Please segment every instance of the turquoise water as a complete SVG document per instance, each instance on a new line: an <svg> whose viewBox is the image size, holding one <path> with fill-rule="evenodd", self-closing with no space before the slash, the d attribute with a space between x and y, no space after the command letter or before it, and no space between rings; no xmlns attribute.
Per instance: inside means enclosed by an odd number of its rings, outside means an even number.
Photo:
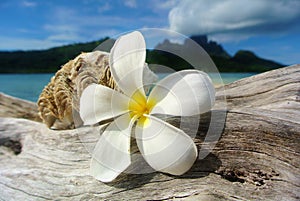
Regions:
<svg viewBox="0 0 300 201"><path fill-rule="evenodd" d="M45 85L47 85L50 80L50 78L55 74L0 74L0 92L6 93L6 94L24 99L36 102L39 96Z"/></svg>
<svg viewBox="0 0 300 201"><path fill-rule="evenodd" d="M249 77L258 74L256 73L219 73L212 73L208 75L210 76L212 80L215 85L219 85L228 84L243 78ZM220 80L220 76L221 74L221 78Z"/></svg>
<svg viewBox="0 0 300 201"><path fill-rule="evenodd" d="M51 77L55 74L0 74L0 91L9 95L36 102L41 92L45 85L47 85ZM220 81L218 74L214 73L210 75L215 85L219 85L223 83L225 84L233 82L239 79L255 75L255 73L221 73L222 79ZM158 77L163 77L167 74L163 74Z"/></svg>

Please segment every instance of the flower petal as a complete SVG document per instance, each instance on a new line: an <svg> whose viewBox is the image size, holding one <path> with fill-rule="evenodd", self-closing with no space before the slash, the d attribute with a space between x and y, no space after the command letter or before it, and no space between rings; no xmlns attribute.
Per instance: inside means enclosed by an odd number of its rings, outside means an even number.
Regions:
<svg viewBox="0 0 300 201"><path fill-rule="evenodd" d="M80 115L85 125L89 125L97 123L103 120L109 119L115 117L128 111L129 98L122 94L112 89L105 86L96 84L90 85L84 90L80 99Z"/></svg>
<svg viewBox="0 0 300 201"><path fill-rule="evenodd" d="M179 175L183 174L191 168L197 157L197 149L192 139L181 130L155 117L151 116L147 116L148 118L147 122L142 126L137 125L135 133L136 138L138 147L143 156L149 165L156 170L159 171L175 175Z"/></svg>
<svg viewBox="0 0 300 201"><path fill-rule="evenodd" d="M150 91L150 89L154 86L152 85L158 81L158 76L149 68L147 63L145 63L143 73L143 78L144 90L147 95Z"/></svg>
<svg viewBox="0 0 300 201"><path fill-rule="evenodd" d="M143 35L139 32L135 31L131 33L120 37L115 43L111 51L109 60L110 62L111 71L112 75L118 86L125 94L131 97L134 92L139 88L143 94L144 93L143 89L143 71L145 62L146 54L146 46L145 41Z"/></svg>
<svg viewBox="0 0 300 201"><path fill-rule="evenodd" d="M90 168L91 175L97 179L103 182L109 182L114 179L129 166L131 162L130 155L130 138L131 130L133 123L130 122L130 118L129 114L125 114L114 120L106 129L101 136L98 142L95 147L93 154L91 163Z"/></svg>
<svg viewBox="0 0 300 201"><path fill-rule="evenodd" d="M156 103L152 109L150 114L165 114L177 116L189 116L203 113L209 111L213 105L215 101L215 91L212 82L206 73L196 70L184 70L172 74L168 76L159 82L157 84L153 89L150 94L148 100L154 103Z"/></svg>

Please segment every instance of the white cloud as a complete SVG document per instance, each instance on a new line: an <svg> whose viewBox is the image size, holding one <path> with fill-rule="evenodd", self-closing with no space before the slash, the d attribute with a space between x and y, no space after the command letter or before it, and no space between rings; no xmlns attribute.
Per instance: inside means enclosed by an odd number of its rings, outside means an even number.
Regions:
<svg viewBox="0 0 300 201"><path fill-rule="evenodd" d="M100 39L106 37L112 37L118 34L120 34L120 32L118 30L114 29L98 29L100 30L95 30L90 34L92 39L94 40L95 39Z"/></svg>
<svg viewBox="0 0 300 201"><path fill-rule="evenodd" d="M6 41L0 43L0 50L20 50L20 46L21 48L21 50L29 50L46 49L57 46L63 45L67 44L65 43L52 41L47 39L33 39L17 37L18 38L12 37L1 37L0 35L0 41Z"/></svg>
<svg viewBox="0 0 300 201"><path fill-rule="evenodd" d="M62 34L58 33L60 34L56 34L50 35L51 36L47 37L47 40L52 41L59 41L71 43L77 41L81 40L81 39L78 35L71 33L70 34L66 33L67 34L61 33Z"/></svg>
<svg viewBox="0 0 300 201"><path fill-rule="evenodd" d="M22 6L27 7L33 7L37 6L37 3L32 1L23 1L22 4Z"/></svg>
<svg viewBox="0 0 300 201"><path fill-rule="evenodd" d="M78 13L79 11L72 7L60 6L55 6L55 7L52 12L52 16L53 20L57 21L58 23L65 22L69 21L73 17L79 16L78 15Z"/></svg>
<svg viewBox="0 0 300 201"><path fill-rule="evenodd" d="M279 0L275 1L265 0L216 0L212 1L202 0L183 0L169 12L169 23L171 29L188 35L197 34L206 34L229 40L232 34L239 35L240 39L246 38L256 34L273 33L271 34L282 33L290 29L298 23L299 27L300 15L300 1L296 0ZM236 37L231 37L233 39Z"/></svg>
<svg viewBox="0 0 300 201"><path fill-rule="evenodd" d="M80 41L85 42L100 39L109 36L115 35L120 32L116 30L115 26L125 24L132 24L133 19L128 19L117 16L110 16L98 14L85 15L84 17L79 13L74 10L70 9L65 9L62 7L57 7L54 12L52 20L46 24L42 27L47 33L45 40L54 42L59 43L65 43L69 44Z"/></svg>
<svg viewBox="0 0 300 201"><path fill-rule="evenodd" d="M137 8L137 4L136 0L125 0L124 3L125 6L132 8Z"/></svg>
<svg viewBox="0 0 300 201"><path fill-rule="evenodd" d="M169 9L173 8L177 3L178 5L179 0L154 0L153 3L155 7L155 8L160 9Z"/></svg>
<svg viewBox="0 0 300 201"><path fill-rule="evenodd" d="M233 43L231 42L237 43L241 41L246 40L256 35L253 33L242 34L240 33L221 33L219 34L214 34L208 35L208 39L214 41L218 41L220 43L224 43L228 42Z"/></svg>
<svg viewBox="0 0 300 201"><path fill-rule="evenodd" d="M77 30L78 28L75 26L71 24L55 24L57 25L49 24L45 24L43 28L47 31L54 32L72 32Z"/></svg>
<svg viewBox="0 0 300 201"><path fill-rule="evenodd" d="M106 3L98 7L98 12L101 13L106 11L111 10L111 6L108 2L104 2Z"/></svg>
<svg viewBox="0 0 300 201"><path fill-rule="evenodd" d="M55 42L63 42L72 43L76 41L78 41L82 39L79 35L78 32L79 27L76 26L78 25L66 24L56 24L58 25L51 24L47 24L42 28L47 31L48 35L47 40Z"/></svg>

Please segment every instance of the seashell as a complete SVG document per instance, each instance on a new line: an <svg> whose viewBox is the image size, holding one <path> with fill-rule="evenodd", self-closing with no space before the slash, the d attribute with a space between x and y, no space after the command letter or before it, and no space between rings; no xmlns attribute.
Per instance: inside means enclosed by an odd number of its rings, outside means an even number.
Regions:
<svg viewBox="0 0 300 201"><path fill-rule="evenodd" d="M79 103L80 97L84 89L89 85L93 83L98 83L116 90L118 90L116 85L111 75L109 64L109 54L101 51L95 51L88 53L82 53L74 59L65 64L51 79L50 83L44 88L37 102L38 106L39 114L43 121L49 128L58 129L67 129L74 128L74 120L77 125L81 123L81 120L79 116Z"/></svg>

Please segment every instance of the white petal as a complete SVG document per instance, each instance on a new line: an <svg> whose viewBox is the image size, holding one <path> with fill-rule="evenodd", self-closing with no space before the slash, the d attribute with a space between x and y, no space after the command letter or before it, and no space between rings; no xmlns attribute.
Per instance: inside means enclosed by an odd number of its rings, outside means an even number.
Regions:
<svg viewBox="0 0 300 201"><path fill-rule="evenodd" d="M146 54L146 45L143 36L140 32L135 31L131 33L120 37L115 43L111 50L110 57L109 62L110 60L111 73L119 88L127 95L131 97L134 92L139 88L143 94L144 93L143 89L143 71L145 62Z"/></svg>
<svg viewBox="0 0 300 201"><path fill-rule="evenodd" d="M197 157L197 149L192 139L181 130L175 127L152 116L148 116L149 119L146 124L142 127L137 125L135 134L138 146L140 151L147 162L151 167L158 171L169 173L175 175L179 175L183 174L191 168Z"/></svg>
<svg viewBox="0 0 300 201"><path fill-rule="evenodd" d="M114 179L129 166L131 162L130 155L130 136L132 125L130 122L130 118L128 114L124 114L118 118L108 126L101 136L98 142L95 147L92 158L90 169L91 175L97 179L103 182L109 182Z"/></svg>
<svg viewBox="0 0 300 201"><path fill-rule="evenodd" d="M152 72L148 66L149 65L145 63L143 73L143 81L145 93L148 94L154 83L156 83L158 81L158 77L153 71Z"/></svg>
<svg viewBox="0 0 300 201"><path fill-rule="evenodd" d="M122 94L105 86L96 84L92 84L84 90L80 99L80 115L85 125L89 125L97 123L103 120L109 119L115 117L128 111L129 98Z"/></svg>
<svg viewBox="0 0 300 201"><path fill-rule="evenodd" d="M156 103L154 107L151 112L151 114L165 114L179 116L189 116L203 113L209 111L213 105L215 101L215 91L212 82L206 73L196 70L184 70L172 74L168 76L162 80L154 87L149 96L149 101Z"/></svg>

